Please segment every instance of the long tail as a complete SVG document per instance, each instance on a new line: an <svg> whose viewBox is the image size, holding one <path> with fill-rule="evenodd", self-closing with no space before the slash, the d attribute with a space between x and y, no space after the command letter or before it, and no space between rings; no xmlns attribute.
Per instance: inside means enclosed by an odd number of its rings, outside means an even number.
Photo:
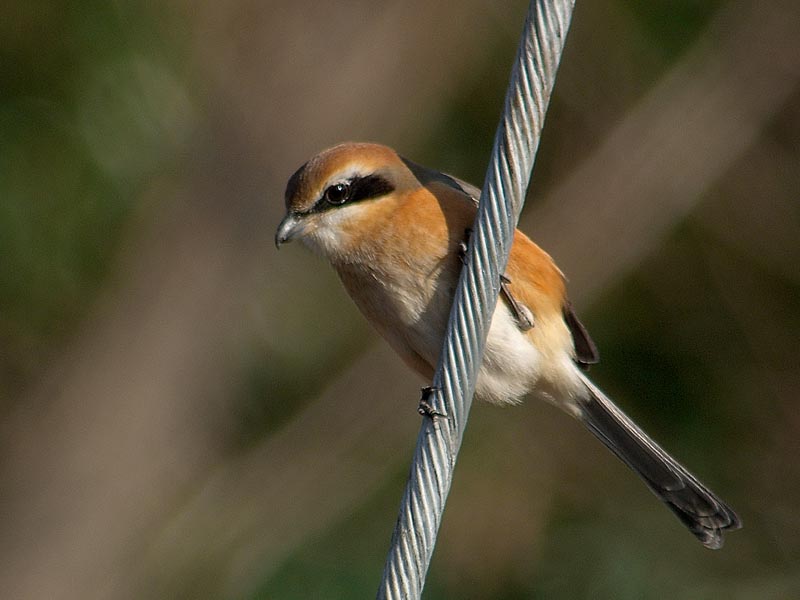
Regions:
<svg viewBox="0 0 800 600"><path fill-rule="evenodd" d="M719 549L723 544L723 532L727 529L734 530L741 527L741 523L734 511L652 440L587 378L581 375L589 393L588 398L581 403L581 420L606 446L641 477L652 491L672 510L686 527L709 549Z"/></svg>

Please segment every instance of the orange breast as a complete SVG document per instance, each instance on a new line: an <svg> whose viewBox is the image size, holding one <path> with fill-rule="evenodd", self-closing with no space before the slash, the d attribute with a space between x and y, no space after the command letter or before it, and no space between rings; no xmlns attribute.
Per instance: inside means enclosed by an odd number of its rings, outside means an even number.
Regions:
<svg viewBox="0 0 800 600"><path fill-rule="evenodd" d="M348 292L365 315L409 365L426 377L431 375L439 353L461 267L458 247L466 238L466 230L473 225L476 208L469 198L449 186L436 183L377 203L356 222L349 224L359 230L359 238L352 251L359 255L347 264L335 265ZM515 297L533 312L537 324L528 334L536 345L552 346L553 352L563 352L570 339L561 316L565 293L563 277L548 255L522 233L517 230L506 273L511 280L510 288Z"/></svg>

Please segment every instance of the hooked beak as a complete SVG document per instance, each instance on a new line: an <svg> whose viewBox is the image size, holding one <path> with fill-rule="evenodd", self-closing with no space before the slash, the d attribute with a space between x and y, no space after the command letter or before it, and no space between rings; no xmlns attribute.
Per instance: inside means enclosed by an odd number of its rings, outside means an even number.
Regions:
<svg viewBox="0 0 800 600"><path fill-rule="evenodd" d="M275 243L277 249L284 243L290 241L298 232L301 225L301 221L296 214L289 212L282 220L279 225L275 235Z"/></svg>

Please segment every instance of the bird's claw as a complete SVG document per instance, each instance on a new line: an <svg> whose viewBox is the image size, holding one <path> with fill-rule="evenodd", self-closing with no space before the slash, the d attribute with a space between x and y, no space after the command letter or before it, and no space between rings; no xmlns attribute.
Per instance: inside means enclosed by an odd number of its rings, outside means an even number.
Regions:
<svg viewBox="0 0 800 600"><path fill-rule="evenodd" d="M435 410L431 403L429 401L430 397L439 390L437 388L430 386L426 386L421 389L421 397L419 402L418 411L420 415L425 416L434 420L437 418L446 418L447 414Z"/></svg>

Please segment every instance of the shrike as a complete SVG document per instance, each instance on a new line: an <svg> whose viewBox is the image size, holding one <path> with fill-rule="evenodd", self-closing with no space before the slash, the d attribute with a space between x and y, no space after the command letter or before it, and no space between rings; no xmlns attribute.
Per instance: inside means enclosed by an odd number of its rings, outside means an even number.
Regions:
<svg viewBox="0 0 800 600"><path fill-rule="evenodd" d="M459 275L465 237L475 218L480 190L457 179L406 160L386 146L363 143L345 143L321 152L298 169L288 181L285 198L287 212L276 233L276 246L296 238L330 262L361 312L411 368L430 381L438 360ZM498 404L515 404L530 396L545 399L575 417L642 478L648 486L707 548L721 548L724 530L740 528L739 518L727 505L652 440L584 375L587 366L598 361L597 349L568 302L564 276L547 253L517 229L477 378L475 398Z"/></svg>

